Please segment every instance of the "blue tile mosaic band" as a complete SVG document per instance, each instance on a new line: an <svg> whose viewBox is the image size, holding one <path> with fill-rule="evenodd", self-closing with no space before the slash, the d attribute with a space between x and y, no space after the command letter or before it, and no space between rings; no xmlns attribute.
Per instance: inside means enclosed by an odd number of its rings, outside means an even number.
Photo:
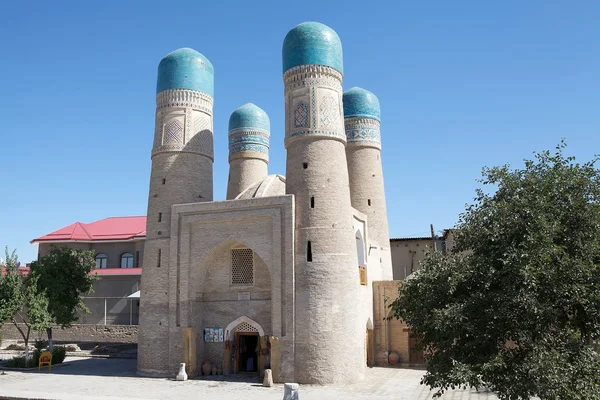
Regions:
<svg viewBox="0 0 600 400"><path fill-rule="evenodd" d="M257 106L251 103L247 103L236 110L231 115L229 121L229 131L241 129L258 130L263 130L270 133L270 120L266 112Z"/></svg>
<svg viewBox="0 0 600 400"><path fill-rule="evenodd" d="M260 144L269 147L269 140L268 136L252 135L233 135L229 137L229 146L240 143L251 143Z"/></svg>
<svg viewBox="0 0 600 400"><path fill-rule="evenodd" d="M267 154L268 154L268 147L266 147L262 145L250 144L236 144L238 145L230 146L230 153L234 153L251 151L256 152Z"/></svg>
<svg viewBox="0 0 600 400"><path fill-rule="evenodd" d="M181 48L170 53L162 59L158 67L157 94L163 91L173 89L187 89L202 92L214 97L214 68L208 59L200 53L190 48Z"/></svg>
<svg viewBox="0 0 600 400"><path fill-rule="evenodd" d="M380 105L377 96L366 90L358 87L354 87L344 92L343 97L344 118L372 118L380 120Z"/></svg>
<svg viewBox="0 0 600 400"><path fill-rule="evenodd" d="M284 73L291 68L302 65L323 65L331 67L343 73L343 58L341 41L337 33L329 27L323 24L316 22L304 22L289 31L284 40L282 52L283 70Z"/></svg>

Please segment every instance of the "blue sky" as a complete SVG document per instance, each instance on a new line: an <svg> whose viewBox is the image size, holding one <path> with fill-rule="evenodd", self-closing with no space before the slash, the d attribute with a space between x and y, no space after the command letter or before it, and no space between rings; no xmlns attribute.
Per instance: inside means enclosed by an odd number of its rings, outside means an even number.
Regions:
<svg viewBox="0 0 600 400"><path fill-rule="evenodd" d="M391 237L428 234L430 222L439 230L453 226L465 204L471 201L482 166L509 163L517 167L536 150L553 148L563 136L567 138L568 153L588 161L600 148L600 23L600 2L594 1L386 1L318 1L289 2L201 1L3 2L0 6L0 119L2 123L0 221L0 245L17 249L22 263L35 259L38 249L28 241L76 221L89 222L111 216L146 215L154 118L156 73L160 58L179 47L191 47L203 53L215 66L215 129L214 199L224 199L227 179L227 125L230 112L250 101L264 109L271 118L271 173L285 173L281 48L286 32L299 23L310 20L325 23L338 32L344 47L345 90L357 85L372 91L381 99L383 159Z"/></svg>

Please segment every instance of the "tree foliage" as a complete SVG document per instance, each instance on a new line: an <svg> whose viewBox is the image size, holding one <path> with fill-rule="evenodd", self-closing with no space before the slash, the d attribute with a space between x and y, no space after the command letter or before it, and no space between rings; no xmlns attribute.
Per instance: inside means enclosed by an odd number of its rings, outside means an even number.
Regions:
<svg viewBox="0 0 600 400"><path fill-rule="evenodd" d="M391 304L394 316L405 320L420 341L419 347L425 351L428 367L422 383L438 389L437 395L457 386L487 387L503 399L528 399L536 396L542 399L600 399L600 359L592 344L600 338L600 172L596 169L597 155L592 161L581 164L563 154L565 146L564 140L553 152L536 153L534 160L525 160L524 169L512 169L508 166L484 168L474 202L461 216L458 224L455 250L445 254L433 252L427 255L421 269L400 286L398 299Z"/></svg>
<svg viewBox="0 0 600 400"><path fill-rule="evenodd" d="M45 291L39 289L37 277L31 276L26 276L23 272L18 269L16 251L9 253L8 248L5 249L6 259L6 263L4 267L4 273L0 275L0 326L7 321L12 322L18 330L23 338L26 349L26 358L28 358L28 344L31 331L43 331L50 327L51 321L50 315L48 312L48 301Z"/></svg>
<svg viewBox="0 0 600 400"><path fill-rule="evenodd" d="M53 322L66 328L77 320L79 311L89 312L81 295L91 292L94 281L98 278L92 273L96 266L93 251L77 250L64 247L52 247L48 254L31 264L31 275L37 279L38 288L46 293L48 300L48 310L52 318Z"/></svg>

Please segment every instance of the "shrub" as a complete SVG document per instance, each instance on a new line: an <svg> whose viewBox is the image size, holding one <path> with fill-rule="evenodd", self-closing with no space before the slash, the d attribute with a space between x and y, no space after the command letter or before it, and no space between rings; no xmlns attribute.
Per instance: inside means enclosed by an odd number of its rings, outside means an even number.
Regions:
<svg viewBox="0 0 600 400"><path fill-rule="evenodd" d="M28 362L26 362L24 356L18 357L14 357L6 361L5 366L9 368L37 368L39 363L39 359L41 352L37 347L31 354ZM61 364L66 357L66 349L62 346L54 346L52 354L52 365Z"/></svg>
<svg viewBox="0 0 600 400"><path fill-rule="evenodd" d="M53 347L52 356L52 364L59 364L63 362L66 356L66 350L64 346L55 346Z"/></svg>
<svg viewBox="0 0 600 400"><path fill-rule="evenodd" d="M42 351L48 347L48 341L46 340L40 339L36 339L34 343L34 345L35 349L41 352Z"/></svg>
<svg viewBox="0 0 600 400"><path fill-rule="evenodd" d="M29 358L31 359L27 363L24 356L20 357L15 357L6 361L5 366L11 368L32 368L37 367L37 363L35 362L34 357Z"/></svg>

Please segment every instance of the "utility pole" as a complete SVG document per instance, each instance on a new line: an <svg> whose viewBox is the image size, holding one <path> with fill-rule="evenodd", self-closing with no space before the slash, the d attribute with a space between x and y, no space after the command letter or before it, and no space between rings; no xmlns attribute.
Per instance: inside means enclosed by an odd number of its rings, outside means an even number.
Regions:
<svg viewBox="0 0 600 400"><path fill-rule="evenodd" d="M433 243L433 250L435 251L437 250L436 245L436 241L434 232L434 228L433 224L430 224L431 235Z"/></svg>

